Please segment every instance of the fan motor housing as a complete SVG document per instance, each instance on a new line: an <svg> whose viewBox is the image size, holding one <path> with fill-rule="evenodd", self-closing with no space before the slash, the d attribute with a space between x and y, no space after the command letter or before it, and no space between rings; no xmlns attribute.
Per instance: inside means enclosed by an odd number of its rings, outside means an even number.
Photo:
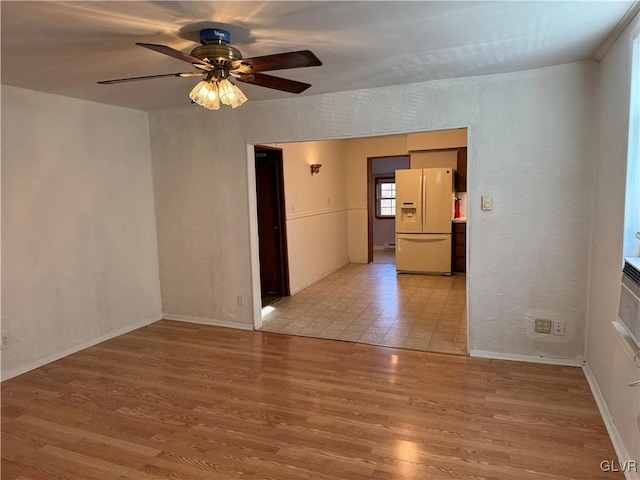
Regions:
<svg viewBox="0 0 640 480"><path fill-rule="evenodd" d="M206 45L202 45L195 48L191 51L190 55L201 60L208 59L213 65L230 66L231 62L243 59L241 52L237 49L227 44L208 44Z"/></svg>

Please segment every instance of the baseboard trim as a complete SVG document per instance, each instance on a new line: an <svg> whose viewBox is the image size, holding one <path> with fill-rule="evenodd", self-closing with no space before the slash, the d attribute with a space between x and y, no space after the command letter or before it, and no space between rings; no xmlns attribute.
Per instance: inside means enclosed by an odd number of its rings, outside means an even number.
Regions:
<svg viewBox="0 0 640 480"><path fill-rule="evenodd" d="M627 450L623 442L605 399L593 374L587 362L582 367L582 368L596 403L617 456L619 463L633 459ZM626 480L640 480L640 475L636 472L629 472L624 472Z"/></svg>
<svg viewBox="0 0 640 480"><path fill-rule="evenodd" d="M233 322L223 321L201 317L195 317L163 313L162 319L167 320L171 320L189 323L201 324L205 325L246 330L253 330L254 328L252 324L242 324Z"/></svg>
<svg viewBox="0 0 640 480"><path fill-rule="evenodd" d="M348 259L347 261L328 271L324 273L310 281L292 290L291 291L291 295L295 295L295 294L316 283L334 273L350 263Z"/></svg>
<svg viewBox="0 0 640 480"><path fill-rule="evenodd" d="M90 347L148 325L162 319L162 316L154 316L154 317L129 325L92 339L85 341L56 353L46 356L22 366L14 368L6 372L3 371L0 376L0 381L4 381L10 379L28 372Z"/></svg>
<svg viewBox="0 0 640 480"><path fill-rule="evenodd" d="M532 363L548 364L562 366L582 367L585 361L580 359L559 358L539 356L522 355L478 350L470 350L469 356L472 357L516 361Z"/></svg>

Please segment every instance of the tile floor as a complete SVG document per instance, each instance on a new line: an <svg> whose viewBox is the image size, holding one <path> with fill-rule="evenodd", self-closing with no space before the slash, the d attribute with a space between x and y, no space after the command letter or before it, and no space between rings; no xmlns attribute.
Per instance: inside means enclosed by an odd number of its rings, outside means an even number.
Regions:
<svg viewBox="0 0 640 480"><path fill-rule="evenodd" d="M374 254L373 263L391 264L395 264L395 250L374 250Z"/></svg>
<svg viewBox="0 0 640 480"><path fill-rule="evenodd" d="M328 277L291 297L286 297L272 305L273 311L263 314L263 331L350 341L417 350L463 355L467 354L466 301L466 278L464 274L457 274L449 277L424 275L396 274L395 263L387 263L389 255L383 258L377 255L372 264L349 264Z"/></svg>

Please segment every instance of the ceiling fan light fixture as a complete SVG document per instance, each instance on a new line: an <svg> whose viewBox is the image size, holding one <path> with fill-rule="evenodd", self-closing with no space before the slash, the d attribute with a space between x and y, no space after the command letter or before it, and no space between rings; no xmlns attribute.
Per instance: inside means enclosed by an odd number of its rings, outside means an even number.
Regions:
<svg viewBox="0 0 640 480"><path fill-rule="evenodd" d="M197 104L211 110L218 110L221 103L236 108L246 102L247 98L240 89L226 78L218 79L212 77L198 83L192 90L189 95L192 101Z"/></svg>
<svg viewBox="0 0 640 480"><path fill-rule="evenodd" d="M229 105L233 108L236 108L241 105L247 101L246 97L240 89L227 79L226 78L218 81L218 89L220 97L220 101L225 105Z"/></svg>
<svg viewBox="0 0 640 480"><path fill-rule="evenodd" d="M137 45L187 63L201 71L151 75L140 77L132 77L96 82L104 85L168 77L193 77L206 75L205 79L197 84L188 95L192 102L212 110L218 110L221 103L236 108L244 104L248 99L240 89L227 78L234 77L237 81L271 89L298 94L309 88L310 84L262 73L266 71L317 66L323 65L321 61L309 50L296 51L248 58L244 58L239 50L229 45L230 41L229 32L216 28L200 30L201 45L196 47L188 54L165 45L135 42Z"/></svg>
<svg viewBox="0 0 640 480"><path fill-rule="evenodd" d="M205 102L201 105L210 110L218 110L220 107L220 98L218 92L217 86L214 81L214 83L210 84L210 88Z"/></svg>
<svg viewBox="0 0 640 480"><path fill-rule="evenodd" d="M233 89L237 96L237 98L238 104L235 106L239 106L246 102L248 99L240 89L239 87L232 83L232 85ZM232 104L232 108L236 108L233 106Z"/></svg>
<svg viewBox="0 0 640 480"><path fill-rule="evenodd" d="M193 102L206 108L212 110L218 110L220 107L220 98L218 92L217 84L211 80L207 79L200 82L193 88L189 96Z"/></svg>
<svg viewBox="0 0 640 480"><path fill-rule="evenodd" d="M192 89L189 96L193 102L200 104L205 100L210 90L211 82L206 80L202 80Z"/></svg>

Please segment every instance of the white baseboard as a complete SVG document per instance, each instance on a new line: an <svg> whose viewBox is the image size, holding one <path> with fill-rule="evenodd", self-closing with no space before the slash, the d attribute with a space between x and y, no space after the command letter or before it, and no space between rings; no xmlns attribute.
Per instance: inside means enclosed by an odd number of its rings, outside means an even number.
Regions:
<svg viewBox="0 0 640 480"><path fill-rule="evenodd" d="M350 263L348 259L347 261L341 264L336 267L331 269L310 281L292 290L291 291L291 295L295 295L295 294L316 283L334 273Z"/></svg>
<svg viewBox="0 0 640 480"><path fill-rule="evenodd" d="M522 355L487 351L477 350L470 350L469 355L472 357L493 359L517 361L523 362L547 364L563 366L571 366L580 367L584 365L584 360L580 359L560 358L537 356Z"/></svg>
<svg viewBox="0 0 640 480"><path fill-rule="evenodd" d="M373 246L373 250L380 251L385 250L385 247L383 246Z"/></svg>
<svg viewBox="0 0 640 480"><path fill-rule="evenodd" d="M253 330L254 328L252 324L244 324L233 322L223 321L201 317L195 317L163 313L162 319L167 320L181 321L181 322L201 324L205 325L237 329L246 330Z"/></svg>
<svg viewBox="0 0 640 480"><path fill-rule="evenodd" d="M588 364L586 361L582 368L595 400L609 436L611 440L616 454L618 458L619 464L626 461L633 460L632 456L628 452L622 440L604 397L594 376ZM640 474L637 472L631 472L624 472L626 480L640 480Z"/></svg>
<svg viewBox="0 0 640 480"><path fill-rule="evenodd" d="M0 377L1 381L7 380L53 362L67 356L116 337L122 335L160 320L163 317L154 317L126 326L95 338L91 339L50 355L46 356L24 365L2 372Z"/></svg>

